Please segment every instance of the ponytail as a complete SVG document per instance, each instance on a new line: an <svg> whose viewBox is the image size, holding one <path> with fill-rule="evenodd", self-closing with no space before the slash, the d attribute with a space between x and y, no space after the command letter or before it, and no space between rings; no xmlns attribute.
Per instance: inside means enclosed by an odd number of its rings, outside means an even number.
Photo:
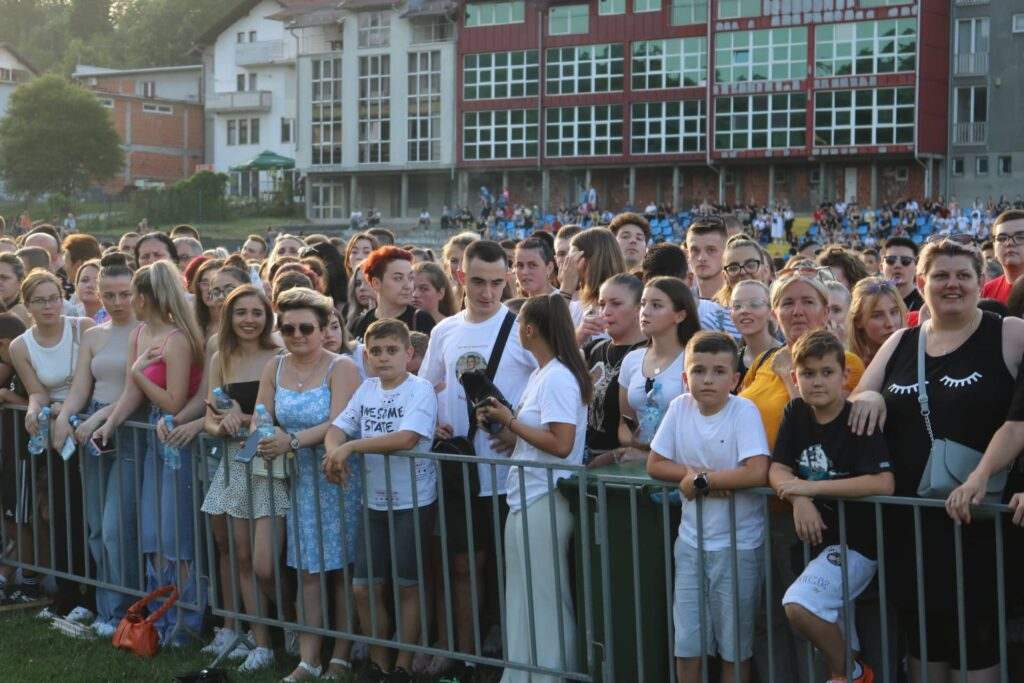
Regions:
<svg viewBox="0 0 1024 683"><path fill-rule="evenodd" d="M528 298L520 310L520 324L530 324L535 326L539 333L550 346L554 356L573 374L579 386L583 403L589 405L593 395L592 380L576 341L571 317L567 304L562 296L556 293L555 295L541 295Z"/></svg>
<svg viewBox="0 0 1024 683"><path fill-rule="evenodd" d="M192 350L193 362L202 363L204 359L203 338L194 313L187 300L180 273L171 262L160 260L138 270L133 279L133 285L137 292L145 296L148 303L156 309L161 317L172 322L186 337Z"/></svg>

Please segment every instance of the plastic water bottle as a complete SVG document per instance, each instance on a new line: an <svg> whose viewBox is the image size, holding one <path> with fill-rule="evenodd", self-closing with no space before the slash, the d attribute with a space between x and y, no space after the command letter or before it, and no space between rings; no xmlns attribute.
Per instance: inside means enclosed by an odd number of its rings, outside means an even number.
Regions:
<svg viewBox="0 0 1024 683"><path fill-rule="evenodd" d="M67 461L71 459L77 449L77 445L72 435L69 435L65 440L61 450L61 455L63 459ZM77 415L73 415L69 420L69 424L75 429L81 422Z"/></svg>
<svg viewBox="0 0 1024 683"><path fill-rule="evenodd" d="M49 406L44 406L40 411L37 418L38 426L36 434L30 438L27 448L30 454L35 456L42 455L46 450L49 439L49 423L51 410Z"/></svg>
<svg viewBox="0 0 1024 683"><path fill-rule="evenodd" d="M165 442L162 446L162 455L165 466L172 470L178 470L181 466L181 454L179 449ZM164 414L163 419L166 427L169 431L174 429L174 425L173 416L169 414Z"/></svg>
<svg viewBox="0 0 1024 683"><path fill-rule="evenodd" d="M258 404L255 406L254 419L254 431L260 434L261 439L272 437L277 433L272 419L264 404Z"/></svg>
<svg viewBox="0 0 1024 683"><path fill-rule="evenodd" d="M223 387L218 387L213 389L214 407L218 412L225 412L231 410L233 406L233 401L228 395Z"/></svg>
<svg viewBox="0 0 1024 683"><path fill-rule="evenodd" d="M87 442L85 447L87 452L94 457L99 457L101 453L95 446L90 438ZM82 424L82 420L77 414L68 419L72 427L76 429ZM65 448L67 448L67 441L65 444ZM69 437L69 442L73 438Z"/></svg>
<svg viewBox="0 0 1024 683"><path fill-rule="evenodd" d="M647 394L644 403L638 410L638 418L637 441L644 444L650 444L660 424L663 415L663 411L658 402L661 392L660 383L655 382L653 388Z"/></svg>

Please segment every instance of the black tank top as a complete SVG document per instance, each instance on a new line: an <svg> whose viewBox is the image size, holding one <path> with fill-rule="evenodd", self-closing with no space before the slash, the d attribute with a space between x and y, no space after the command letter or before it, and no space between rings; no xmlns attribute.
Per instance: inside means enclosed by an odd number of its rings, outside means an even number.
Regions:
<svg viewBox="0 0 1024 683"><path fill-rule="evenodd" d="M238 402L243 414L250 415L254 413L260 381L256 380L243 382L229 383L225 385L226 391L230 397Z"/></svg>

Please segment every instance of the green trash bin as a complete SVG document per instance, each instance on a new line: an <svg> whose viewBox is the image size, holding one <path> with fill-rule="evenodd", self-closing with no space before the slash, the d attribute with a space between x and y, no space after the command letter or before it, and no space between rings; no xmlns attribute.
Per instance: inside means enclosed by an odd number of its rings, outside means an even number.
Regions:
<svg viewBox="0 0 1024 683"><path fill-rule="evenodd" d="M629 462L590 470L587 475L587 506L589 538L583 539L577 477L562 480L559 484L573 511L575 523L574 558L576 609L580 663L587 661L585 604L589 604L593 622L594 662L590 671L595 681L669 681L673 664L668 622L672 597L672 546L676 538L681 511L678 503L668 505L668 527L666 535L664 505L651 499L666 490L647 475L644 462ZM635 483L605 481L606 536L602 531L599 490L602 476L631 477ZM586 593L583 569L585 556L589 559L591 571L590 594ZM607 592L611 599L606 607L604 580L606 566L609 580ZM612 648L611 670L607 671L609 660L608 643ZM635 499L635 521L631 511ZM669 570L666 576L666 549Z"/></svg>

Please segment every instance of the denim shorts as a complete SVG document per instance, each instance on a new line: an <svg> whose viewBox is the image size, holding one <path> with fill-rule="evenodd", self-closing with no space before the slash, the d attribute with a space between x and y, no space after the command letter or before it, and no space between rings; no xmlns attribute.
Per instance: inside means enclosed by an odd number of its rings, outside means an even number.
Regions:
<svg viewBox="0 0 1024 683"><path fill-rule="evenodd" d="M392 510L393 525L389 524L388 511L367 510L368 523L365 536L358 544L354 572L354 583L362 585L382 583L396 577L398 587L415 586L421 582L415 531L418 522L420 551L425 557L435 523L436 503L417 508L416 512L412 509ZM392 542L389 536L389 530L394 536L395 558L391 555ZM395 566L392 573L392 560ZM428 571L424 565L423 572ZM372 576L370 569L372 563Z"/></svg>

